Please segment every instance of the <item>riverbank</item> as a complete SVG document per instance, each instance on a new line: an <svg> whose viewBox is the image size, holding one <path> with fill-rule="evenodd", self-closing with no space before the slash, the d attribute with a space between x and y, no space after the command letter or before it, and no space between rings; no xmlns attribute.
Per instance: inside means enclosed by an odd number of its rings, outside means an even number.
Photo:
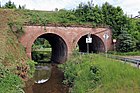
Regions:
<svg viewBox="0 0 140 93"><path fill-rule="evenodd" d="M88 55L78 55L73 57L67 62L65 64L60 66L64 71L65 78L64 83L69 84L72 89L71 92L74 93L139 93L140 91L140 70L131 66L127 64L125 64L116 60L107 58L99 55L92 54Z"/></svg>

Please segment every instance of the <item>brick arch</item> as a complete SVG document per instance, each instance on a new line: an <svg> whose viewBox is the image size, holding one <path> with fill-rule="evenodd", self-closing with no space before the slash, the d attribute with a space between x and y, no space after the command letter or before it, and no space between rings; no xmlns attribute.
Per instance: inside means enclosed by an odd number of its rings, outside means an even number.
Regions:
<svg viewBox="0 0 140 93"><path fill-rule="evenodd" d="M92 35L94 35L100 38L103 43L104 43L103 37L102 39L98 34L97 34L91 31L88 32L84 31L86 32L82 32L78 34L74 40L73 44L74 42L74 46L75 48L77 44L81 37L86 35L90 33Z"/></svg>
<svg viewBox="0 0 140 93"><path fill-rule="evenodd" d="M97 37L99 40L99 42L100 40L103 45L102 46L102 52L105 52L105 45L103 39L104 38L102 38L97 34L94 32L90 31L86 32L87 31L79 33L75 39L73 40L75 40L74 45L74 49L76 47L80 39L84 36L88 35L90 32L92 38L93 37ZM92 41L94 41L93 39Z"/></svg>
<svg viewBox="0 0 140 93"><path fill-rule="evenodd" d="M74 48L75 48L77 44L81 37L86 35L90 32L82 32L78 34L74 40L73 44L74 42Z"/></svg>
<svg viewBox="0 0 140 93"><path fill-rule="evenodd" d="M53 34L61 38L64 42L66 44L67 50L67 52L69 48L68 43L68 41L66 37L62 34L64 33L58 32L59 33L55 32L39 32L35 33L31 38L30 36L30 39L27 44L26 49L27 54L30 59L31 57L32 46L35 40L39 37L46 34ZM67 55L68 55L68 54L67 53ZM67 58L67 57L66 56L66 58ZM60 62L60 61L59 60L59 62Z"/></svg>

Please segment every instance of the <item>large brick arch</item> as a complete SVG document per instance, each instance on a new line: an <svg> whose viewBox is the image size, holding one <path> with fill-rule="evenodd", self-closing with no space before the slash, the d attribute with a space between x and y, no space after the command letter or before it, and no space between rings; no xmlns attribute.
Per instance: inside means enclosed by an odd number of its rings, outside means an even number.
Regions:
<svg viewBox="0 0 140 93"><path fill-rule="evenodd" d="M69 39L66 38L65 34L60 31L56 31L52 30L52 31L46 29L44 32L44 29L41 27L36 27L32 26L34 27L28 26L30 27L25 27L25 33L21 38L20 40L23 45L26 49L26 53L29 58L31 58L32 46L35 40L42 35L49 34L53 34L59 37L63 40L66 45L67 49L67 50L66 59L69 53L69 51L71 51L69 47L70 46L67 46L69 43ZM65 61L65 58L61 60L62 62Z"/></svg>
<svg viewBox="0 0 140 93"><path fill-rule="evenodd" d="M37 38L38 37L45 34L53 34L60 37L65 43L67 47L67 51L68 57L72 52L75 47L76 47L77 43L80 39L82 37L90 33L91 34L97 37L103 42L105 48L107 45L107 50L110 50L112 47L112 33L110 29L108 28L92 28L76 27L52 27L36 26L25 26L25 33L20 39L20 41L26 49L26 52L29 58L31 58L31 51L32 45ZM104 33L105 34L107 33L109 36L109 37L107 41L105 43L105 39L103 37Z"/></svg>
<svg viewBox="0 0 140 93"><path fill-rule="evenodd" d="M30 40L27 46L27 50L26 50L28 54L29 52L29 57L31 57L32 46L35 40L39 37L43 36L52 35L52 37L53 35L52 40L54 36L54 39L56 37L62 40L61 44L57 43L56 43L52 45L57 45L58 49L57 47L57 52L55 51L53 51L54 49L52 46L52 54L53 54L51 58L51 60L55 62L60 62L58 63L63 62L66 60L68 53L67 54L68 49L67 45L68 45L64 37L65 36L63 36L59 33L60 34L56 33L54 33L48 32L50 33L46 32L45 33L41 32L43 33L36 33L35 35L31 40L31 42ZM65 47L64 50L60 47ZM62 56L61 58L61 55L64 55L65 57ZM66 52L62 54L61 52ZM58 54L60 55L57 55Z"/></svg>
<svg viewBox="0 0 140 93"><path fill-rule="evenodd" d="M65 37L65 36L60 33L58 35L57 31L56 33L52 32L39 32L35 34L34 35L30 40L29 40L27 45L26 48L27 53L31 53L32 45L33 45L34 41L40 36L46 34L54 34L60 37L62 38L60 39L64 39L63 40L66 44L67 46L68 44L68 43ZM30 55L29 57L31 57L31 54Z"/></svg>

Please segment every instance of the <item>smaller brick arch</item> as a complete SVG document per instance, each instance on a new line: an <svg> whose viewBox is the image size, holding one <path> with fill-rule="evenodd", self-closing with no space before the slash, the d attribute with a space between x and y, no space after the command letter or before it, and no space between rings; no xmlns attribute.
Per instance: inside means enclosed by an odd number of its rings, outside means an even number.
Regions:
<svg viewBox="0 0 140 93"><path fill-rule="evenodd" d="M86 39L88 34L90 33L91 34L92 42L93 43L89 44L89 52L91 53L95 53L104 52L105 51L105 47L104 43L100 37L95 34L92 34L92 32L86 33L88 32L84 33L80 33L78 37L76 38L75 45L74 44L75 48L78 44L79 48L79 51L82 52L87 52L87 48Z"/></svg>
<svg viewBox="0 0 140 93"><path fill-rule="evenodd" d="M108 48L107 50L111 50L112 48L112 33L110 29L108 28L89 28L91 29L87 28L87 29L83 29L85 30L80 32L79 33L75 38L74 37L73 44L74 49L76 47L78 42L80 39L81 38L83 37L81 36L85 36L89 34L89 33L93 36L94 36L98 37L99 41L101 41L103 44L102 48L103 47L102 51L106 52L105 51L105 49L104 49L106 46L105 42L106 44L107 42ZM106 43L104 38L103 37L103 35L107 33L109 35L109 39L108 39Z"/></svg>

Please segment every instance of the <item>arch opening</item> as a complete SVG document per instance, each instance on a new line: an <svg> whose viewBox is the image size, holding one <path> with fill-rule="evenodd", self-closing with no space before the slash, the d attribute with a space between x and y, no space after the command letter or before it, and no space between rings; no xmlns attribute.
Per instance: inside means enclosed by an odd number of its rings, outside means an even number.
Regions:
<svg viewBox="0 0 140 93"><path fill-rule="evenodd" d="M44 34L38 37L34 42L34 44L36 40L40 39L45 40L43 39L47 40L48 44L49 47L50 45L50 50L49 48L50 52L50 62L61 63L65 62L67 58L67 49L68 51L67 46L64 40L58 35L50 33L46 33L48 34ZM32 54L31 55L33 60L34 60L33 55L33 49L32 50ZM33 48L33 44L32 47Z"/></svg>
<svg viewBox="0 0 140 93"><path fill-rule="evenodd" d="M93 43L88 43L87 45L86 40L86 39L88 36L88 34L83 36L79 39L78 44L78 48L79 52L87 53L85 52L94 53L98 53L106 51L105 50L105 46L102 40L100 40L102 39L97 36L93 34L91 34L92 42Z"/></svg>

